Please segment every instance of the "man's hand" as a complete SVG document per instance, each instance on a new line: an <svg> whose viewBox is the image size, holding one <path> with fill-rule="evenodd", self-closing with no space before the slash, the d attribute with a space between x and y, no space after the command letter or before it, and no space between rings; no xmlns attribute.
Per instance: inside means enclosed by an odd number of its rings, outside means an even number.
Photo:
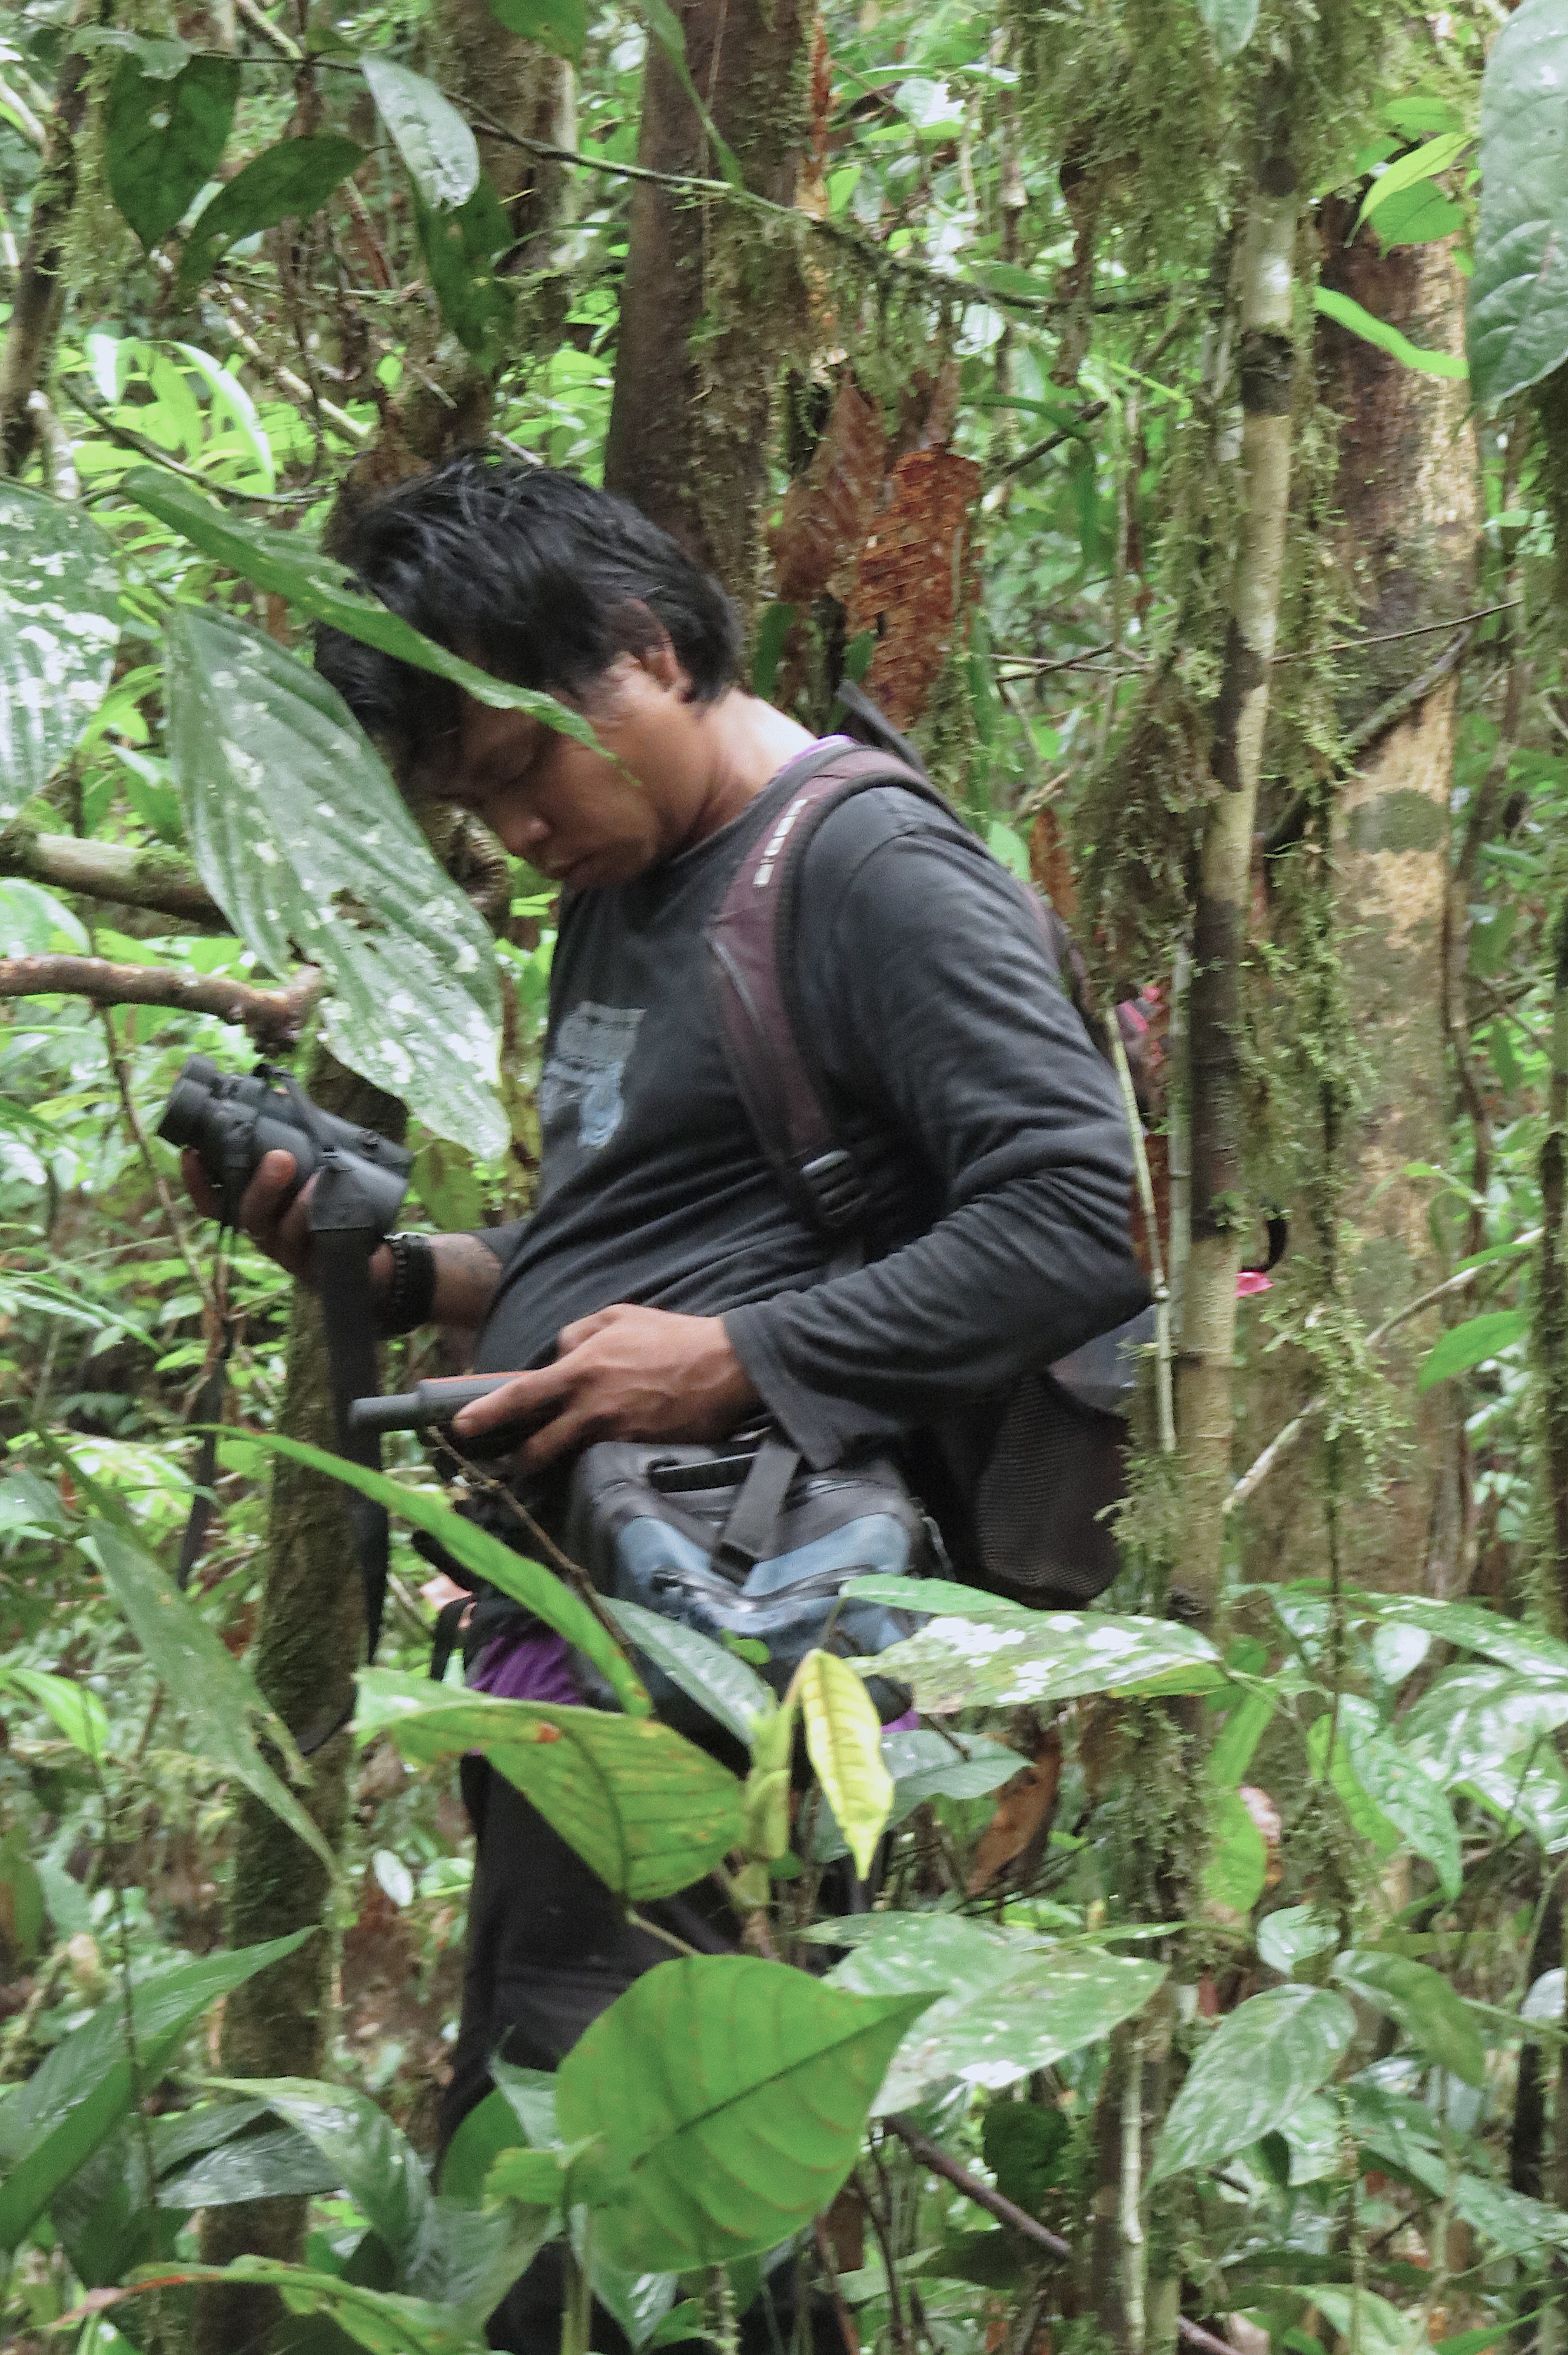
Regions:
<svg viewBox="0 0 1568 2355"><path fill-rule="evenodd" d="M310 1282L313 1271L313 1240L309 1230L307 1203L313 1179L295 1192L296 1163L290 1153L278 1148L264 1155L247 1188L240 1205L239 1229L266 1254L293 1276ZM182 1155L182 1172L188 1193L198 1210L209 1218L220 1216L220 1203L196 1151L187 1148Z"/></svg>
<svg viewBox="0 0 1568 2355"><path fill-rule="evenodd" d="M523 1466L537 1470L588 1442L609 1438L705 1441L723 1436L759 1401L757 1392L732 1349L722 1318L687 1316L621 1303L563 1328L553 1365L515 1376L504 1388L461 1411L452 1426L459 1443L519 1423L540 1425L519 1452Z"/></svg>

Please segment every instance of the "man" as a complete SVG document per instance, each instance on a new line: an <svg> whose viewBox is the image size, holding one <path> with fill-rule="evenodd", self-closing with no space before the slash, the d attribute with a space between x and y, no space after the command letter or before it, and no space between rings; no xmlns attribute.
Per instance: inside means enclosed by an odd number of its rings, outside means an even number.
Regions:
<svg viewBox="0 0 1568 2355"><path fill-rule="evenodd" d="M1019 890L954 818L897 785L867 789L827 818L805 852L795 954L801 1030L872 1204L864 1265L830 1274L821 1237L784 1195L733 1085L707 985L705 932L744 855L789 797L791 773L815 740L739 684L740 633L720 588L630 506L561 474L468 454L400 488L361 517L346 556L368 588L428 634L502 677L556 695L591 720L599 751L327 632L317 662L387 754L405 789L460 802L564 891L540 1100L543 1168L534 1216L508 1229L384 1246L373 1269L394 1331L424 1318L476 1329L479 1370L518 1369L513 1381L457 1418L459 1442L519 1425L527 1433L510 1467L548 1520L573 1454L596 1438L712 1440L765 1414L817 1468L868 1444L903 1445L928 1471L936 1455L918 1436L1132 1316L1148 1297L1127 1241L1130 1151L1114 1080L1060 984L1043 931ZM480 1836L465 1999L448 2125L483 2093L491 2053L549 2068L631 1977L670 1953L656 1933L628 1926L607 1891L510 1786L481 1773L467 1785ZM269 1155L245 1199L245 1227L283 1266L309 1279L311 1245L289 1156ZM493 1637L477 1665L487 1689L570 1696L567 1664L525 1628ZM722 1908L700 1890L650 1913L690 1946L724 1945ZM542 2345L550 2319L531 2274L497 2319L497 2345Z"/></svg>

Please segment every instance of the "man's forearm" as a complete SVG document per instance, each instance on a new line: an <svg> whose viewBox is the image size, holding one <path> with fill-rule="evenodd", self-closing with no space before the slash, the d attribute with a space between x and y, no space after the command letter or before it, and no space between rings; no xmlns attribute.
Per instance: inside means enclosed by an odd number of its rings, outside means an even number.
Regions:
<svg viewBox="0 0 1568 2355"><path fill-rule="evenodd" d="M500 1281L503 1263L476 1233L458 1232L428 1237L435 1261L435 1284L429 1322L471 1330L482 1324ZM371 1258L372 1294L378 1308L385 1305L390 1287L393 1262L390 1249L383 1244Z"/></svg>

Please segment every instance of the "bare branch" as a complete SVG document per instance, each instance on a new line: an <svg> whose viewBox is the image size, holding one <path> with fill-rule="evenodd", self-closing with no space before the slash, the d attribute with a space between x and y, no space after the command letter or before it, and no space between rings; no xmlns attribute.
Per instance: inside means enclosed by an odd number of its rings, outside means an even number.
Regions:
<svg viewBox="0 0 1568 2355"><path fill-rule="evenodd" d="M319 970L305 966L286 989L266 990L226 977L114 963L102 959L68 954L48 954L0 959L0 999L47 994L79 996L101 1007L122 1004L159 1006L184 1012L204 1013L246 1027L257 1039L281 1046L296 1039L323 983Z"/></svg>
<svg viewBox="0 0 1568 2355"><path fill-rule="evenodd" d="M208 895L194 867L177 853L60 836L36 834L18 825L0 833L0 876L20 877L56 889L125 906L150 909L197 927L210 926L228 931L228 920Z"/></svg>

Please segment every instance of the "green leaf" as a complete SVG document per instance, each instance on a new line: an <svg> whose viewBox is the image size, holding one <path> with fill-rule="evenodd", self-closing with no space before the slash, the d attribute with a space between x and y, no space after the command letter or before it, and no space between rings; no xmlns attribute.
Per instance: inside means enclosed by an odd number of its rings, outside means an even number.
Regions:
<svg viewBox="0 0 1568 2355"><path fill-rule="evenodd" d="M1213 1791L1224 1792L1233 1788L1245 1776L1259 1741L1275 1713L1276 1695L1266 1688L1239 1691L1211 1746L1205 1764L1205 1777Z"/></svg>
<svg viewBox="0 0 1568 2355"><path fill-rule="evenodd" d="M1291 1984L1271 1989L1250 1998L1222 2020L1203 2044L1169 2112L1156 2148L1151 2179L1220 2161L1282 2126L1301 2102L1327 2081L1355 2035L1355 2017L1349 2004L1334 1993Z"/></svg>
<svg viewBox="0 0 1568 2355"><path fill-rule="evenodd" d="M190 2164L161 2179L157 2188L157 2205L185 2211L271 2198L312 2196L341 2190L343 2179L309 2138L286 2127L267 2132L247 2135L199 2155Z"/></svg>
<svg viewBox="0 0 1568 2355"><path fill-rule="evenodd" d="M0 1934L11 1955L25 1964L31 1961L39 1948L45 1920L45 1901L39 1875L27 1854L24 1827L16 1823L0 1842Z"/></svg>
<svg viewBox="0 0 1568 2355"><path fill-rule="evenodd" d="M1421 1392L1489 1360L1528 1338L1530 1316L1523 1307L1484 1313L1450 1328L1423 1359L1416 1386Z"/></svg>
<svg viewBox="0 0 1568 2355"><path fill-rule="evenodd" d="M291 219L309 218L363 159L364 151L356 143L333 133L282 139L253 158L209 200L190 227L181 261L177 290L188 298L227 247L246 236Z"/></svg>
<svg viewBox="0 0 1568 2355"><path fill-rule="evenodd" d="M90 1758L101 1763L106 1759L109 1730L106 1711L99 1697L78 1680L51 1672L27 1668L0 1668L0 1687L6 1685L26 1695L41 1707L69 1742Z"/></svg>
<svg viewBox="0 0 1568 2355"><path fill-rule="evenodd" d="M1431 1769L1445 1789L1486 1767L1517 1759L1522 1773L1525 1757L1568 1721L1568 1683L1544 1683L1519 1676L1505 1668L1471 1662L1442 1674L1401 1721L1402 1747Z"/></svg>
<svg viewBox="0 0 1568 2355"><path fill-rule="evenodd" d="M642 0L642 10L651 29L699 120L724 179L736 188L745 186L744 176L734 155L721 136L690 72L683 26L667 0Z"/></svg>
<svg viewBox="0 0 1568 2355"><path fill-rule="evenodd" d="M509 281L495 274L493 260L514 243L512 226L492 180L482 174L476 193L456 210L431 208L415 197L416 227L427 271L444 323L473 357L489 362L494 358L513 317L516 292Z"/></svg>
<svg viewBox="0 0 1568 2355"><path fill-rule="evenodd" d="M267 591L281 595L305 613L399 659L451 681L488 708L519 709L593 751L604 751L588 720L543 691L511 685L440 646L376 600L356 591L344 567L298 537L226 514L199 492L159 469L136 468L124 478L123 492L212 559Z"/></svg>
<svg viewBox="0 0 1568 2355"><path fill-rule="evenodd" d="M317 1855L335 1880L339 1868L332 1849L293 1793L260 1754L251 1726L254 1721L277 1727L277 1721L248 1673L162 1567L120 1529L98 1520L89 1526L87 1540L111 1594L186 1728L191 1749L241 1784Z"/></svg>
<svg viewBox="0 0 1568 2355"><path fill-rule="evenodd" d="M1203 1897L1210 1903L1238 1914L1249 1914L1266 1887L1268 1854L1266 1840L1237 1790L1220 1794L1212 1804L1210 1814L1210 1852L1202 1881Z"/></svg>
<svg viewBox="0 0 1568 2355"><path fill-rule="evenodd" d="M323 968L332 985L323 1020L327 1042L340 1060L409 1105L429 1127L493 1156L504 1150L510 1129L494 1089L501 1023L499 986L490 937L481 916L439 865L373 748L332 687L261 632L218 611L177 608L169 630L169 747L194 859L204 881L247 944L275 973L287 974L295 953Z"/></svg>
<svg viewBox="0 0 1568 2355"><path fill-rule="evenodd" d="M1359 2355L1415 2355L1426 2346L1426 2334L1419 2316L1402 2311L1380 2296L1364 2288L1313 2284L1309 2297L1333 2330Z"/></svg>
<svg viewBox="0 0 1568 2355"><path fill-rule="evenodd" d="M1220 59L1227 63L1246 48L1255 29L1259 9L1259 0L1198 0L1199 12L1213 37Z"/></svg>
<svg viewBox="0 0 1568 2355"><path fill-rule="evenodd" d="M1403 1955L1357 1948L1340 1957L1334 1971L1339 1982L1396 2021L1436 2064L1478 2088L1486 2083L1487 2051L1469 2008L1437 1971Z"/></svg>
<svg viewBox="0 0 1568 2355"><path fill-rule="evenodd" d="M372 2355L485 2355L486 2344L482 2318L471 2318L465 2307L450 2311L421 2299L366 2288L337 2275L295 2266L272 2258L246 2256L221 2267L185 2264L144 2267L119 2296L130 2298L144 2289L161 2289L207 2283L261 2284L276 2288L291 2314L323 2314Z"/></svg>
<svg viewBox="0 0 1568 2355"><path fill-rule="evenodd" d="M479 184L481 165L477 143L466 121L432 83L418 72L381 56L363 55L360 67L379 113L423 202L432 208L459 208L472 196Z"/></svg>
<svg viewBox="0 0 1568 2355"><path fill-rule="evenodd" d="M814 1648L803 1657L795 1680L810 1760L863 1879L869 1873L876 1845L888 1820L895 1790L881 1753L881 1721L861 1678L837 1656Z"/></svg>
<svg viewBox="0 0 1568 2355"><path fill-rule="evenodd" d="M749 1749L757 1720L772 1714L777 1703L768 1687L743 1659L697 1631L638 1604L607 1599L606 1607L633 1649L653 1663L684 1693Z"/></svg>
<svg viewBox="0 0 1568 2355"><path fill-rule="evenodd" d="M187 364L196 371L207 386L216 410L224 409L249 451L270 491L275 486L275 469L270 444L261 426L253 400L240 379L199 346L181 342L175 346Z"/></svg>
<svg viewBox="0 0 1568 2355"><path fill-rule="evenodd" d="M508 31L521 37L534 40L548 50L577 65L582 62L588 34L587 0L490 0L492 13Z"/></svg>
<svg viewBox="0 0 1568 2355"><path fill-rule="evenodd" d="M130 2010L136 2058L134 2068L126 2050L126 2006L118 1987L85 2023L52 2049L35 2074L0 2101L0 2157L7 2169L0 2190L0 2248L16 2249L57 2193L165 2071L191 2024L213 2003L267 1966L294 1952L309 1934L303 1931L266 1944L175 1964L150 1974L133 1990Z"/></svg>
<svg viewBox="0 0 1568 2355"><path fill-rule="evenodd" d="M1293 1973L1301 1962L1321 1953L1336 1949L1340 1935L1335 1924L1314 1914L1311 1907L1301 1905L1281 1909L1266 1916L1257 1926L1255 1943L1260 1960L1285 1977Z"/></svg>
<svg viewBox="0 0 1568 2355"><path fill-rule="evenodd" d="M1465 227L1467 216L1465 208L1446 196L1431 179L1425 179L1395 194L1378 212L1375 227L1381 247L1385 253L1394 248L1435 241L1455 235Z"/></svg>
<svg viewBox="0 0 1568 2355"><path fill-rule="evenodd" d="M137 57L125 57L111 83L104 112L105 169L111 197L145 248L152 249L179 224L189 206L216 172L228 137L241 80L238 59L215 56L190 57L173 80L147 78Z"/></svg>
<svg viewBox="0 0 1568 2355"><path fill-rule="evenodd" d="M1095 1950L1036 1950L1019 1954L1000 1975L981 1978L969 1969L947 1981L954 1991L936 2004L899 2047L874 2105L878 2115L909 2108L951 2079L995 2092L1100 2040L1118 2025L1141 2010L1167 1977L1165 1966ZM895 1948L878 1945L861 1948L831 1973L831 1985L885 1989L924 1976L918 1964L912 1973L897 1961Z"/></svg>
<svg viewBox="0 0 1568 2355"><path fill-rule="evenodd" d="M1393 163L1373 180L1357 216L1356 228L1378 213L1392 198L1423 180L1431 178L1449 168L1469 143L1468 133L1456 131L1435 137Z"/></svg>
<svg viewBox="0 0 1568 2355"><path fill-rule="evenodd" d="M1356 1780L1373 1804L1414 1849L1432 1864L1446 1894L1457 1896L1463 1875L1459 1837L1451 1805L1437 1782L1389 1735L1379 1728L1371 1704L1346 1694L1339 1703L1340 1735Z"/></svg>
<svg viewBox="0 0 1568 2355"><path fill-rule="evenodd" d="M1001 2194L1029 2213L1038 2214L1054 2184L1072 2132L1067 2118L1059 2109L1030 2100L994 2103L986 2112L982 2127L982 2154Z"/></svg>
<svg viewBox="0 0 1568 2355"><path fill-rule="evenodd" d="M936 1715L971 1706L1015 1706L1102 1690L1119 1694L1217 1689L1224 1681L1214 1647L1196 1631L1160 1620L1087 1613L1044 1612L1003 1604L969 1590L935 1581L909 1582L867 1577L847 1582L845 1594L939 1612L926 1627L877 1657L875 1672L911 1687L919 1710ZM963 1604L962 1616L949 1596Z"/></svg>
<svg viewBox="0 0 1568 2355"><path fill-rule="evenodd" d="M938 1796L962 1799L982 1796L1012 1780L1029 1763L1019 1752L981 1734L965 1733L950 1739L945 1732L922 1729L883 1733L882 1756L895 1785L889 1824L901 1824L927 1798ZM812 1830L810 1850L813 1861L828 1861L848 1853L846 1842L830 1810L820 1809Z"/></svg>
<svg viewBox="0 0 1568 2355"><path fill-rule="evenodd" d="M1347 330L1381 349L1407 368L1441 378L1464 378L1469 372L1463 356L1415 346L1398 328L1376 317L1348 295L1319 285L1314 293L1314 308Z"/></svg>
<svg viewBox="0 0 1568 2355"><path fill-rule="evenodd" d="M486 2179L493 2162L503 2151L517 2147L518 2123L510 2105L500 2091L494 2089L466 2112L441 2157L439 2181L440 2193L444 2199L476 2207L482 2201Z"/></svg>
<svg viewBox="0 0 1568 2355"><path fill-rule="evenodd" d="M108 689L120 634L118 574L111 544L82 508L0 481L0 824L8 823L69 755Z"/></svg>
<svg viewBox="0 0 1568 2355"><path fill-rule="evenodd" d="M1521 1677L1568 1684L1568 1644L1479 1604L1446 1602L1426 1597L1373 1593L1361 1599L1384 1620L1410 1625L1459 1648L1478 1652L1516 1671Z"/></svg>
<svg viewBox="0 0 1568 2355"><path fill-rule="evenodd" d="M566 2190L566 2176L556 2153L550 2150L536 2150L515 2144L498 2152L489 2169L485 2184L486 2197L493 2199L507 2199L532 2205L558 2206Z"/></svg>
<svg viewBox="0 0 1568 2355"><path fill-rule="evenodd" d="M571 2141L598 2135L630 2179L628 2200L596 2217L596 2232L609 2262L632 2271L681 2271L770 2249L811 2220L834 2196L854 2164L869 2105L900 2036L931 1999L923 1994L877 2000L852 1997L784 1966L747 1956L678 1959L648 1971L590 2026L560 2064L557 2098L561 2132Z"/></svg>
<svg viewBox="0 0 1568 2355"><path fill-rule="evenodd" d="M1489 50L1481 91L1480 141L1481 198L1467 324L1477 402L1493 408L1553 371L1568 355L1568 172L1564 168L1564 95L1568 91L1568 22L1556 0L1529 0L1504 21Z"/></svg>
<svg viewBox="0 0 1568 2355"><path fill-rule="evenodd" d="M492 1765L521 1790L608 1886L634 1903L669 1894L702 1878L740 1840L743 1828L740 1783L715 1761L662 1722L594 1710L505 1700L477 1693L459 1696L428 1679L368 1669L360 1674L361 1694L371 1706L369 1722L408 1757L429 1764L478 1748Z"/></svg>
<svg viewBox="0 0 1568 2355"><path fill-rule="evenodd" d="M387 1476L280 1433L248 1432L230 1434L247 1445L286 1456L343 1482L437 1539L455 1561L518 1602L591 1660L610 1685L621 1708L632 1716L649 1716L649 1698L624 1653L578 1596L557 1576L474 1525L427 1491L408 1488Z"/></svg>
<svg viewBox="0 0 1568 2355"><path fill-rule="evenodd" d="M215 2087L260 2103L315 2147L331 2171L333 2182L346 2190L393 2258L397 2288L423 2293L419 2271L433 2241L433 2202L421 2160L407 2139L371 2097L349 2088L294 2078L240 2080L219 2078L209 2081Z"/></svg>

